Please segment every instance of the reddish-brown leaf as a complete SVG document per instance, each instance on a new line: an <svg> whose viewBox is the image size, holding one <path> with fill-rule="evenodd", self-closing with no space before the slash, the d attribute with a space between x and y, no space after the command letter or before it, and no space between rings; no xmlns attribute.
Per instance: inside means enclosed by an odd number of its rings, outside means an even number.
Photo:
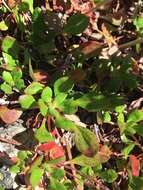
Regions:
<svg viewBox="0 0 143 190"><path fill-rule="evenodd" d="M90 54L94 52L102 47L102 44L96 41L90 41L83 43L81 46L81 52L85 54L86 55Z"/></svg>
<svg viewBox="0 0 143 190"><path fill-rule="evenodd" d="M7 124L10 124L16 121L17 121L17 119L21 116L22 112L22 111L15 109L9 109L5 106L0 106L0 116L1 120Z"/></svg>
<svg viewBox="0 0 143 190"><path fill-rule="evenodd" d="M61 146L57 146L53 148L50 152L50 158L53 159L57 159L64 156L64 151L62 147Z"/></svg>
<svg viewBox="0 0 143 190"><path fill-rule="evenodd" d="M139 175L140 167L140 163L136 156L132 155L130 155L130 159L129 157L131 163L132 173L133 176L138 177Z"/></svg>
<svg viewBox="0 0 143 190"><path fill-rule="evenodd" d="M39 150L45 152L49 152L50 154L50 159L56 159L64 156L64 151L62 147L57 144L53 141L54 142L45 143L39 146L38 149Z"/></svg>
<svg viewBox="0 0 143 190"><path fill-rule="evenodd" d="M78 82L79 82L85 79L86 75L85 71L79 68L76 69L70 72L70 77L73 81Z"/></svg>
<svg viewBox="0 0 143 190"><path fill-rule="evenodd" d="M53 141L51 142L45 143L40 145L38 148L38 150L45 152L46 152L56 147L57 146L59 146Z"/></svg>
<svg viewBox="0 0 143 190"><path fill-rule="evenodd" d="M35 78L37 82L39 82L43 84L46 84L50 79L49 74L47 72L40 70L37 70L33 71L34 78Z"/></svg>

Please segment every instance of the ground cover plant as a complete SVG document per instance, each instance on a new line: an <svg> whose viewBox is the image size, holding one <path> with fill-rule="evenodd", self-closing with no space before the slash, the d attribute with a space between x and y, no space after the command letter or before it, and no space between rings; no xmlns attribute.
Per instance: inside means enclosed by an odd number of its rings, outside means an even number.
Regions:
<svg viewBox="0 0 143 190"><path fill-rule="evenodd" d="M143 59L142 55L143 35L143 2L139 0L134 1L114 0L66 0L45 0L41 1L35 0L0 0L0 42L1 46L0 61L0 118L1 126L6 130L13 127L20 118L23 122L24 130L8 138L0 134L0 189L21 189L70 190L130 190L143 189L143 105ZM17 153L13 156L2 147L2 143L13 145Z"/></svg>

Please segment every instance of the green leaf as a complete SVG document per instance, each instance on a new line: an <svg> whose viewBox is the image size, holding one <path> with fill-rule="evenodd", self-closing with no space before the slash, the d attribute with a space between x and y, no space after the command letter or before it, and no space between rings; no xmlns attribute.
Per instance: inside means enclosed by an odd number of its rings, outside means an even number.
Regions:
<svg viewBox="0 0 143 190"><path fill-rule="evenodd" d="M106 123L110 123L111 121L111 117L109 113L110 112L105 112L103 116L103 121Z"/></svg>
<svg viewBox="0 0 143 190"><path fill-rule="evenodd" d="M56 107L59 107L60 104L63 103L67 96L68 95L64 93L61 93L57 94L54 100L54 101L56 105Z"/></svg>
<svg viewBox="0 0 143 190"><path fill-rule="evenodd" d="M21 95L19 98L19 102L22 108L27 109L29 108L36 102L33 96L29 95Z"/></svg>
<svg viewBox="0 0 143 190"><path fill-rule="evenodd" d="M108 149L107 149L103 152L99 152L92 157L88 157L84 155L78 156L70 161L70 163L76 164L82 166L89 166L94 167L100 164L104 163L108 161L110 157L110 153Z"/></svg>
<svg viewBox="0 0 143 190"><path fill-rule="evenodd" d="M34 188L39 184L44 172L44 170L40 168L36 167L38 168L35 168L33 169L31 174L30 177L30 182L33 188Z"/></svg>
<svg viewBox="0 0 143 190"><path fill-rule="evenodd" d="M28 159L28 158L30 154L30 152L28 151L19 151L17 157L21 160L23 160Z"/></svg>
<svg viewBox="0 0 143 190"><path fill-rule="evenodd" d="M14 165L10 168L10 172L15 173L19 173L20 171L20 166L16 165Z"/></svg>
<svg viewBox="0 0 143 190"><path fill-rule="evenodd" d="M20 49L20 47L18 43L15 38L14 38L10 36L7 36L3 39L2 44L2 51L10 55L14 58L17 59L18 58L18 54Z"/></svg>
<svg viewBox="0 0 143 190"><path fill-rule="evenodd" d="M137 134L141 136L143 136L143 125L141 124L137 124L139 125L135 125L134 128Z"/></svg>
<svg viewBox="0 0 143 190"><path fill-rule="evenodd" d="M19 82L17 81L20 80L22 77L22 70L18 67L16 67L11 73L12 77L15 82Z"/></svg>
<svg viewBox="0 0 143 190"><path fill-rule="evenodd" d="M41 114L45 117L47 115L48 111L48 107L42 99L40 99L39 98L38 103L40 110Z"/></svg>
<svg viewBox="0 0 143 190"><path fill-rule="evenodd" d="M130 181L130 185L132 189L133 190L143 190L143 177L132 177L132 179Z"/></svg>
<svg viewBox="0 0 143 190"><path fill-rule="evenodd" d="M137 17L133 20L135 21L133 22L136 27L138 32L143 33L143 17Z"/></svg>
<svg viewBox="0 0 143 190"><path fill-rule="evenodd" d="M54 90L55 96L59 94L60 93L65 93L65 94L69 92L73 87L73 81L71 80L67 77L63 77L55 81L54 86Z"/></svg>
<svg viewBox="0 0 143 190"><path fill-rule="evenodd" d="M12 88L11 86L4 82L5 83L1 84L1 90L5 92L7 94L12 94L13 93Z"/></svg>
<svg viewBox="0 0 143 190"><path fill-rule="evenodd" d="M128 157L128 156L133 149L134 149L135 145L136 144L129 144L128 146L123 149L122 153L124 154L126 160Z"/></svg>
<svg viewBox="0 0 143 190"><path fill-rule="evenodd" d="M120 105L122 106L117 106L115 109L116 112L119 113L123 113L125 109L125 105Z"/></svg>
<svg viewBox="0 0 143 190"><path fill-rule="evenodd" d="M58 180L61 180L63 177L64 179L65 173L64 169L56 168L47 167L47 171L49 172L52 177Z"/></svg>
<svg viewBox="0 0 143 190"><path fill-rule="evenodd" d="M54 178L51 177L50 180L50 190L60 190L58 189L63 190L67 190L67 189L64 185Z"/></svg>
<svg viewBox="0 0 143 190"><path fill-rule="evenodd" d="M36 82L32 82L25 90L24 92L27 94L32 95L36 94L40 91L42 91L42 90L44 86L45 85L40 84L42 83Z"/></svg>
<svg viewBox="0 0 143 190"><path fill-rule="evenodd" d="M19 79L19 80L15 82L15 87L19 90L23 89L24 88L25 88L24 80L23 79Z"/></svg>
<svg viewBox="0 0 143 190"><path fill-rule="evenodd" d="M65 32L72 35L80 34L81 33L88 27L89 19L86 15L78 13L76 14L71 16L68 21L64 28L64 32Z"/></svg>
<svg viewBox="0 0 143 190"><path fill-rule="evenodd" d="M51 102L52 100L52 89L51 88L47 86L47 87L44 88L41 95L42 100L46 102L47 103Z"/></svg>
<svg viewBox="0 0 143 190"><path fill-rule="evenodd" d="M62 104L59 105L60 110L65 114L69 114L70 115L75 113L76 111L77 113L77 105L76 105L74 100L72 99L65 99L63 103L62 101Z"/></svg>
<svg viewBox="0 0 143 190"><path fill-rule="evenodd" d="M8 26L6 22L3 20L0 22L0 31L4 31L8 30Z"/></svg>
<svg viewBox="0 0 143 190"><path fill-rule="evenodd" d="M41 165L43 161L44 155L41 155L37 157L32 164L30 169L29 173L33 172L36 168L40 167L40 165Z"/></svg>
<svg viewBox="0 0 143 190"><path fill-rule="evenodd" d="M59 115L57 117L56 115L55 123L57 127L64 129L68 131L74 132L77 128L77 126L71 121L66 119Z"/></svg>
<svg viewBox="0 0 143 190"><path fill-rule="evenodd" d="M123 98L115 95L105 96L101 94L97 94L96 92L91 92L89 93L88 93L84 95L77 99L76 98L76 103L78 106L83 108L89 111L93 111L91 112L97 111L113 109L117 106L120 105L124 104L123 103Z"/></svg>
<svg viewBox="0 0 143 190"><path fill-rule="evenodd" d="M133 123L138 122L143 120L143 111L139 110L135 110L131 112L128 117L127 123L131 122L135 122Z"/></svg>
<svg viewBox="0 0 143 190"><path fill-rule="evenodd" d="M0 186L0 190L6 190L1 186Z"/></svg>
<svg viewBox="0 0 143 190"><path fill-rule="evenodd" d="M11 73L7 71L3 71L2 76L3 80L9 84L11 86L15 85L14 84L14 83Z"/></svg>
<svg viewBox="0 0 143 190"><path fill-rule="evenodd" d="M2 52L3 57L6 64L8 70L12 70L16 67L17 63L17 60L16 60L10 55L6 53Z"/></svg>
<svg viewBox="0 0 143 190"><path fill-rule="evenodd" d="M97 153L99 147L99 143L97 138L95 134L88 129L87 128L77 127L77 129L75 131L75 140L76 146L80 152L81 152L85 155L91 157Z"/></svg>
<svg viewBox="0 0 143 190"><path fill-rule="evenodd" d="M117 117L117 123L120 129L121 135L123 133L126 128L126 124L124 120L126 120L124 118L124 114L123 113L119 113Z"/></svg>
<svg viewBox="0 0 143 190"><path fill-rule="evenodd" d="M21 6L23 7L21 7L23 11L31 10L30 11L32 14L33 12L33 0L22 0L22 5Z"/></svg>
<svg viewBox="0 0 143 190"><path fill-rule="evenodd" d="M115 170L111 169L109 169L105 171L100 173L100 175L103 179L104 181L108 183L112 183L117 179L118 175Z"/></svg>
<svg viewBox="0 0 143 190"><path fill-rule="evenodd" d="M40 143L51 142L49 141L54 141L54 138L48 131L45 124L45 120L44 119L40 127L40 128L35 131L35 137Z"/></svg>

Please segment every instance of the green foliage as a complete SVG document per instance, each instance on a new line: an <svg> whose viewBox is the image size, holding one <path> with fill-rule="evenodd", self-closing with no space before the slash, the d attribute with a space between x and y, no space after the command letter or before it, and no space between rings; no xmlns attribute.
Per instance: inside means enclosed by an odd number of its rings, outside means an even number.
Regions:
<svg viewBox="0 0 143 190"><path fill-rule="evenodd" d="M103 179L105 182L112 183L117 179L118 175L115 170L111 169L108 170L100 173L100 175Z"/></svg>
<svg viewBox="0 0 143 190"><path fill-rule="evenodd" d="M143 34L143 17L136 17L134 20L134 24L136 27L137 31L141 34Z"/></svg>
<svg viewBox="0 0 143 190"><path fill-rule="evenodd" d="M26 94L33 95L39 92L40 90L41 92L44 86L41 84L37 82L33 82L25 89L24 93L25 91Z"/></svg>
<svg viewBox="0 0 143 190"><path fill-rule="evenodd" d="M22 108L27 109L31 107L35 102L35 100L33 96L29 95L21 95L19 99L19 102Z"/></svg>
<svg viewBox="0 0 143 190"><path fill-rule="evenodd" d="M63 190L67 190L66 187L57 180L54 178L50 178L50 189L52 190L56 190L60 189Z"/></svg>
<svg viewBox="0 0 143 190"><path fill-rule="evenodd" d="M47 87L44 88L41 95L42 100L46 102L47 103L51 102L52 98L52 89L51 88L47 86Z"/></svg>
<svg viewBox="0 0 143 190"><path fill-rule="evenodd" d="M43 175L44 170L40 168L36 167L38 168L34 168L31 173L30 178L30 182L33 188L35 188L39 183Z"/></svg>
<svg viewBox="0 0 143 190"><path fill-rule="evenodd" d="M64 28L64 31L69 34L74 35L82 33L87 27L89 22L89 18L83 14L74 14L76 15L72 15L69 19L67 23Z"/></svg>
<svg viewBox="0 0 143 190"><path fill-rule="evenodd" d="M27 123L33 124L32 133L30 137L30 146L27 141L17 147L21 150L17 154L16 164L11 167L10 171L17 174L23 174L27 186L31 185L33 189L42 182L51 190L78 190L84 188L88 190L96 189L95 182L98 187L98 179L101 184L101 188L107 185L113 189L122 184L127 183L127 190L142 189L143 185L142 172L142 167L140 166L137 172L140 176L134 177L134 166L138 167L133 163L133 167L130 167L130 156L135 154L137 158L137 162L141 163L143 129L142 125L143 119L143 113L139 97L142 91L141 78L142 71L140 55L138 49L142 46L137 43L142 43L143 25L143 19L141 15L141 8L136 4L133 14L128 15L132 10L126 11L128 19L123 22L125 16L117 10L125 10L128 8L122 3L111 7L111 1L97 0L79 3L61 0L57 2L46 2L44 6L42 1L24 0L21 1L14 1L14 6L11 1L1 3L0 12L2 18L0 22L1 37L0 78L0 83L1 97L11 102L5 106L18 108L23 113L22 117L26 115ZM2 112L5 117L13 117L5 111ZM121 43L127 39L132 41L126 44ZM71 141L66 137L70 134L72 137ZM119 20L114 16L120 16ZM133 40L139 36L139 40ZM76 116L80 117L79 121ZM130 38L126 37L130 34ZM83 123L85 127L81 127ZM125 177L122 177L122 172ZM79 166L75 167L74 164Z"/></svg>
<svg viewBox="0 0 143 190"><path fill-rule="evenodd" d="M20 49L20 47L16 39L10 36L6 36L2 42L2 51L10 55L15 59L17 59L18 58L18 54Z"/></svg>
<svg viewBox="0 0 143 190"><path fill-rule="evenodd" d="M35 131L35 136L37 140L41 143L52 141L54 141L54 139L50 133L48 131L46 127L45 121L43 121L40 127L40 128Z"/></svg>

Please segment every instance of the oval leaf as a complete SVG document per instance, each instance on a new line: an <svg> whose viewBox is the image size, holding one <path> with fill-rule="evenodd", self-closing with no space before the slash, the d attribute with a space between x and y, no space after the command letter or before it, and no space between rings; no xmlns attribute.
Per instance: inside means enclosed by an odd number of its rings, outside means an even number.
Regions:
<svg viewBox="0 0 143 190"><path fill-rule="evenodd" d="M74 35L82 33L88 26L89 20L89 18L83 14L78 14L80 13L73 15L69 18L69 19L67 23L64 28L64 31L69 34Z"/></svg>
<svg viewBox="0 0 143 190"><path fill-rule="evenodd" d="M24 92L27 94L33 95L37 93L43 89L44 85L38 82L32 82L25 90Z"/></svg>
<svg viewBox="0 0 143 190"><path fill-rule="evenodd" d="M48 111L48 107L47 106L41 98L40 100L39 98L38 103L40 110L41 114L45 117L47 115Z"/></svg>
<svg viewBox="0 0 143 190"><path fill-rule="evenodd" d="M19 98L19 103L20 103L22 108L27 109L31 107L35 102L35 100L33 96L29 95L21 95Z"/></svg>
<svg viewBox="0 0 143 190"><path fill-rule="evenodd" d="M52 89L51 88L47 86L47 87L44 88L41 95L42 100L46 102L47 103L51 102L52 98Z"/></svg>
<svg viewBox="0 0 143 190"><path fill-rule="evenodd" d="M3 41L2 44L2 51L10 55L14 58L17 59L18 58L18 54L20 49L20 47L18 43L15 38L14 38L10 36L6 36Z"/></svg>
<svg viewBox="0 0 143 190"><path fill-rule="evenodd" d="M132 175L136 177L140 176L139 175L140 167L140 165L139 161L136 156L132 155L130 155L130 159L132 170Z"/></svg>
<svg viewBox="0 0 143 190"><path fill-rule="evenodd" d="M21 116L22 112L22 111L14 109L9 109L5 106L0 106L0 117L4 123L5 121L6 124L10 124L16 122L14 121L18 121L16 120Z"/></svg>
<svg viewBox="0 0 143 190"><path fill-rule="evenodd" d="M30 178L30 182L33 188L37 186L39 183L43 175L44 171L43 169L36 167L38 168L34 168L31 173Z"/></svg>
<svg viewBox="0 0 143 190"><path fill-rule="evenodd" d="M73 81L71 80L67 77L63 77L55 81L54 86L54 90L55 96L59 94L60 93L68 93L73 87Z"/></svg>

